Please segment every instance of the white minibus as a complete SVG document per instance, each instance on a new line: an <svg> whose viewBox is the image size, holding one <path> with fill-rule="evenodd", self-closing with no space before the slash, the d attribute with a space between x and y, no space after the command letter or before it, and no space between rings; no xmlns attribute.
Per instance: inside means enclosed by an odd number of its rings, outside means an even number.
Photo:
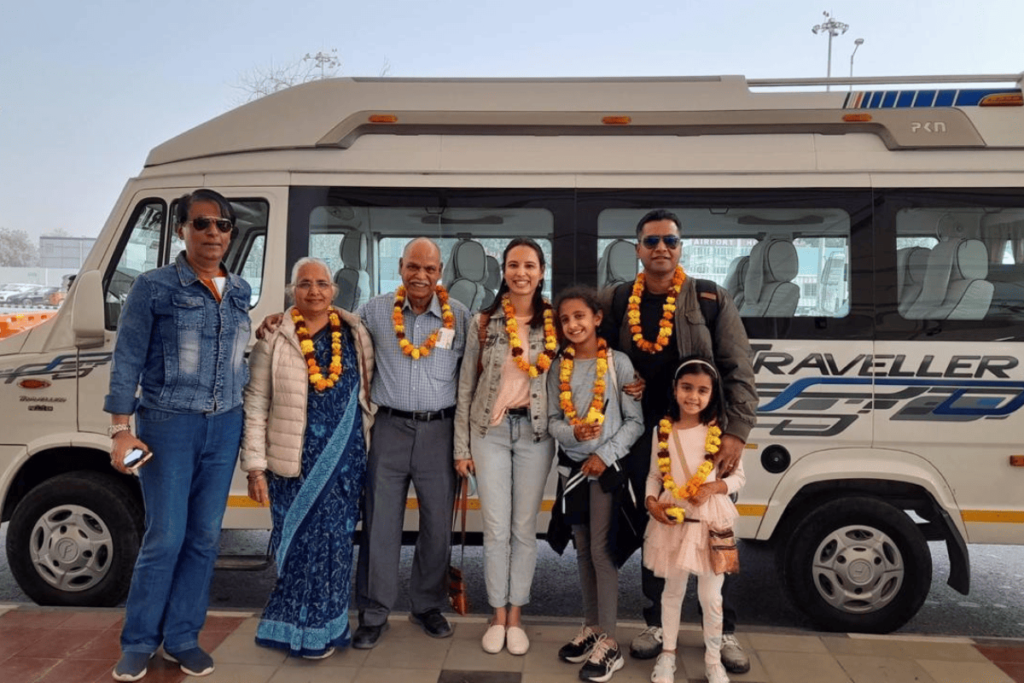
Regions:
<svg viewBox="0 0 1024 683"><path fill-rule="evenodd" d="M511 236L531 235L547 250L549 294L573 283L606 286L636 277L635 223L650 208L671 209L683 219L683 265L689 274L724 284L737 302L752 341L760 404L758 422L744 453L748 482L740 497L740 537L774 543L782 576L794 602L824 628L879 633L899 628L920 609L932 581L931 541L946 541L950 585L966 595L970 584L969 544L1024 544L1024 111L1020 75L831 80L842 91L813 80L748 81L742 77L488 80L333 79L297 86L230 111L153 149L139 175L129 180L58 314L27 332L0 341L0 505L11 570L25 592L41 604L112 605L124 598L141 536L142 506L136 481L112 470L103 404L121 303L138 273L168 263L181 247L168 225L176 197L197 187L212 187L232 200L241 225L226 264L251 282L254 321L286 307L284 288L292 263L309 253L327 259L341 288L337 304L353 310L372 296L394 290L401 247L411 237L428 235L443 247L445 285L473 310L489 302L500 280L497 257ZM269 528L269 512L250 504L241 472L234 481L225 528ZM409 497L406 529L416 529L416 498Z"/></svg>

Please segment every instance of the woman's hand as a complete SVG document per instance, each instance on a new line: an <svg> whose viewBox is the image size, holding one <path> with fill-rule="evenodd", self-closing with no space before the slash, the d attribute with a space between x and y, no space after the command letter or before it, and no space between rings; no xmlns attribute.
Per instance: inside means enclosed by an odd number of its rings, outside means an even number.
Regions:
<svg viewBox="0 0 1024 683"><path fill-rule="evenodd" d="M112 438L111 461L111 465L118 471L124 474L130 474L133 472L124 466L124 461L126 454L137 447L145 451L149 450L148 446L129 431L120 431Z"/></svg>
<svg viewBox="0 0 1024 683"><path fill-rule="evenodd" d="M607 466L605 464L597 454L591 454L581 467L581 471L584 475L599 477L605 470Z"/></svg>
<svg viewBox="0 0 1024 683"><path fill-rule="evenodd" d="M648 496L645 501L645 505L649 513L654 519L660 523L668 525L674 525L678 522L669 517L665 511L668 508L676 506L672 501L661 503L653 496Z"/></svg>
<svg viewBox="0 0 1024 683"><path fill-rule="evenodd" d="M248 477L248 497L264 508L269 502L269 493L268 486L264 471L260 470L250 470Z"/></svg>
<svg viewBox="0 0 1024 683"><path fill-rule="evenodd" d="M463 478L468 477L470 473L475 474L475 465L473 459L464 459L462 460L456 460L454 463L455 468L459 476Z"/></svg>
<svg viewBox="0 0 1024 683"><path fill-rule="evenodd" d="M283 313L276 313L268 316L263 320L256 332L257 339L262 340L277 330L283 319Z"/></svg>
<svg viewBox="0 0 1024 683"><path fill-rule="evenodd" d="M577 442L583 442L595 439L599 437L601 432L602 426L601 424L586 424L582 423L574 426L573 431L574 436Z"/></svg>
<svg viewBox="0 0 1024 683"><path fill-rule="evenodd" d="M635 374L633 382L623 385L622 389L624 393L633 398L634 400L639 401L642 399L643 392L645 388L645 381L639 374Z"/></svg>

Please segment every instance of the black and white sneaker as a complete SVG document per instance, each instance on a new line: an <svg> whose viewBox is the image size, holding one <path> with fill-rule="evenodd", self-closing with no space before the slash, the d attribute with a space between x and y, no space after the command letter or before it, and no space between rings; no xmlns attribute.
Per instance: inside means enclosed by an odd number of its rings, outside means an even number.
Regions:
<svg viewBox="0 0 1024 683"><path fill-rule="evenodd" d="M597 634L588 626L584 625L572 641L561 647L558 653L559 660L571 663L579 663L584 661L588 658L598 639Z"/></svg>
<svg viewBox="0 0 1024 683"><path fill-rule="evenodd" d="M612 678L613 674L624 666L624 659L618 646L607 640L606 636L602 634L594 646L587 661L579 672L579 678L583 681L587 681L595 683L604 683Z"/></svg>

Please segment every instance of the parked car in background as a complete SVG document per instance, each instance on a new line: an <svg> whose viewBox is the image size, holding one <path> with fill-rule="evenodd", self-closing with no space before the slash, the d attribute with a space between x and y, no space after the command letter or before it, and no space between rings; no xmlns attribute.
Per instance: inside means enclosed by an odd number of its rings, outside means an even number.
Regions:
<svg viewBox="0 0 1024 683"><path fill-rule="evenodd" d="M16 283L0 284L0 303L13 303L13 301L20 298L28 292L41 286L34 284Z"/></svg>
<svg viewBox="0 0 1024 683"><path fill-rule="evenodd" d="M61 288L57 286L47 286L43 287L36 287L32 289L11 295L7 298L6 303L13 305L51 305L51 296L60 293Z"/></svg>

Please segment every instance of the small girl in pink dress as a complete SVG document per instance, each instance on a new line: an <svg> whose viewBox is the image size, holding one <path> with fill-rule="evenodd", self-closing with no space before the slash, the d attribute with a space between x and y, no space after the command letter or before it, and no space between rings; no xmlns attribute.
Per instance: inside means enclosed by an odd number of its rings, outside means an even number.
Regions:
<svg viewBox="0 0 1024 683"><path fill-rule="evenodd" d="M709 683L729 683L721 660L723 613L721 592L725 574L714 574L710 557L709 530L721 531L730 528L738 513L729 495L739 490L746 481L741 461L734 474L719 480L714 469L713 456L719 449L721 431L717 425L723 412L719 373L712 362L697 357L684 360L675 373L673 384L674 401L667 417L658 424L652 446L651 468L647 483L645 504L651 517L645 536L643 562L654 574L665 579L662 603L663 650L657 660L651 676L652 683L673 683L676 666L676 648L682 602L690 573L698 576L698 595L703 612L706 672Z"/></svg>

